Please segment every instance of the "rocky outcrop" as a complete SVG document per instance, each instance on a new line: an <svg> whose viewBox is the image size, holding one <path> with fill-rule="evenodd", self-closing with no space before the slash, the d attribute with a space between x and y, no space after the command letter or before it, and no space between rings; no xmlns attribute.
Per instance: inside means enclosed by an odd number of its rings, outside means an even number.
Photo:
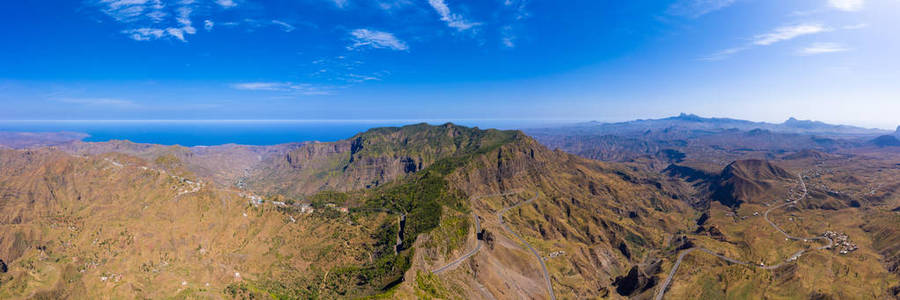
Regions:
<svg viewBox="0 0 900 300"><path fill-rule="evenodd" d="M870 143L878 147L900 147L900 138L894 135L884 135L874 138Z"/></svg>
<svg viewBox="0 0 900 300"><path fill-rule="evenodd" d="M626 296L630 296L638 294L651 288L656 285L657 282L656 277L647 274L644 270L640 270L637 266L632 266L626 275L617 277L616 277L612 284L616 287L616 291L619 295Z"/></svg>
<svg viewBox="0 0 900 300"><path fill-rule="evenodd" d="M744 202L769 200L763 196L773 195L773 192L780 192L781 183L792 180L794 176L786 170L765 160L752 159L750 160L741 160L733 162L724 168L713 188L712 198L727 206L736 207ZM785 193L778 193L777 195L782 195Z"/></svg>
<svg viewBox="0 0 900 300"><path fill-rule="evenodd" d="M782 159L788 160L809 159L819 160L836 158L839 156L816 150L809 149L805 149L788 155L783 156Z"/></svg>
<svg viewBox="0 0 900 300"><path fill-rule="evenodd" d="M556 293L559 298L594 298L615 288L636 295L655 285L651 270L637 270L638 274L627 274L630 265L639 265L650 249L661 247L666 234L685 229L679 221L690 217L685 213L691 210L687 205L667 195L676 194L660 174L637 171L623 166L584 159L561 151L550 150L522 133L513 141L476 157L446 178L451 186L466 195L483 195L521 189L524 199L530 198L534 192L541 191L538 200L508 213L504 218L521 235L542 240L548 245L557 245L555 241L566 241L565 255L552 258L573 266L572 273L565 275L556 274L551 277L565 276L571 284ZM497 278L512 278L527 277L538 283L543 282L540 273L533 273L519 265L501 265L492 262L475 271L479 274L496 274ZM483 209L489 205L476 201L470 204L477 215L493 215L497 211ZM489 289L497 289L508 295L511 284L499 283ZM494 249L505 249L505 243L495 243ZM620 277L618 288L610 285L616 277ZM521 275L505 275L518 269ZM507 261L505 257L496 261ZM525 268L533 264L524 263ZM521 252L527 258L528 252ZM540 254L548 256L550 252Z"/></svg>
<svg viewBox="0 0 900 300"><path fill-rule="evenodd" d="M447 123L440 126L421 124L398 127L376 128L357 135L349 139L330 143L314 143L308 144L287 153L283 156L263 163L257 168L248 181L249 188L259 193L281 193L293 195L308 195L324 190L346 191L373 188L424 169L439 160L472 152L482 147L504 139L513 133L494 130L480 130Z"/></svg>

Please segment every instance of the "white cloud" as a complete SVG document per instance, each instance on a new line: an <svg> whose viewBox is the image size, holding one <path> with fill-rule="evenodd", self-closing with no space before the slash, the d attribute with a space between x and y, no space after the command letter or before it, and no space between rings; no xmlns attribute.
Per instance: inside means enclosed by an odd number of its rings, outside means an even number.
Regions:
<svg viewBox="0 0 900 300"><path fill-rule="evenodd" d="M518 43L520 35L524 29L523 22L531 16L530 12L526 8L526 6L529 2L529 0L503 0L504 7L502 11L500 23L505 24L500 29L500 42L503 47L508 48L515 48Z"/></svg>
<svg viewBox="0 0 900 300"><path fill-rule="evenodd" d="M382 79L378 76L370 75L356 74L352 73L348 73L342 78L340 78L344 80L351 83L359 83L369 81L377 81Z"/></svg>
<svg viewBox="0 0 900 300"><path fill-rule="evenodd" d="M276 25L280 26L286 32L290 32L294 30L295 30L295 26L292 25L288 23L278 20L272 20L271 22Z"/></svg>
<svg viewBox="0 0 900 300"><path fill-rule="evenodd" d="M801 49L797 51L797 55L813 55L831 53L842 52L851 50L842 45L835 43L815 43L807 47Z"/></svg>
<svg viewBox="0 0 900 300"><path fill-rule="evenodd" d="M747 47L734 47L717 52L712 54L705 57L700 58L700 60L709 61L716 61L725 59L735 54L747 49Z"/></svg>
<svg viewBox="0 0 900 300"><path fill-rule="evenodd" d="M777 28L771 32L755 36L753 43L754 45L767 46L778 42L792 39L800 36L824 32L829 30L829 29L820 24L799 24L801 25L784 26Z"/></svg>
<svg viewBox="0 0 900 300"><path fill-rule="evenodd" d="M715 11L729 6L735 3L735 0L680 0L670 5L667 12L672 15L683 16L694 18L696 18Z"/></svg>
<svg viewBox="0 0 900 300"><path fill-rule="evenodd" d="M328 95L332 93L326 87L322 87L310 84L286 82L250 82L248 83L240 83L231 85L232 88L240 90L257 91L284 92L291 94L308 95Z"/></svg>
<svg viewBox="0 0 900 300"><path fill-rule="evenodd" d="M159 21L167 14L161 10L165 7L159 0L155 1L143 0L100 0L95 3L107 15L120 22L133 22L143 18L148 18Z"/></svg>
<svg viewBox="0 0 900 300"><path fill-rule="evenodd" d="M135 107L139 105L131 101L127 100L111 98L61 98L55 100L63 103L84 105L99 106L105 106L128 107Z"/></svg>
<svg viewBox="0 0 900 300"><path fill-rule="evenodd" d="M830 29L820 24L811 24L805 24L785 26L779 27L767 33L754 36L750 44L742 46L729 48L712 54L705 57L700 58L700 60L711 61L723 60L735 54L749 49L753 47L762 46L768 46L776 43L793 39L801 36L830 31Z"/></svg>
<svg viewBox="0 0 900 300"><path fill-rule="evenodd" d="M335 3L333 4L339 8L344 8L347 6L348 2L348 0L329 0Z"/></svg>
<svg viewBox="0 0 900 300"><path fill-rule="evenodd" d="M869 25L865 23L861 23L859 24L843 26L842 29L847 30L855 30L867 28Z"/></svg>
<svg viewBox="0 0 900 300"><path fill-rule="evenodd" d="M143 41L166 38L174 38L186 42L186 35L196 34L196 30L192 25L191 17L195 4L193 0L180 0L169 3L162 0L92 0L92 4L114 20L126 26L121 32L134 40Z"/></svg>
<svg viewBox="0 0 900 300"><path fill-rule="evenodd" d="M395 10L407 7L413 4L410 0L389 0L387 1L376 1L376 3L380 9L384 10L388 12L391 12Z"/></svg>
<svg viewBox="0 0 900 300"><path fill-rule="evenodd" d="M243 90L251 90L274 91L285 90L289 85L289 83L271 82L252 82L248 83L244 83L234 84L231 86L236 89Z"/></svg>
<svg viewBox="0 0 900 300"><path fill-rule="evenodd" d="M510 25L506 25L508 26L504 26L501 30L501 42L505 47L509 48L513 48L516 46L515 41L517 37L514 33L513 27Z"/></svg>
<svg viewBox="0 0 900 300"><path fill-rule="evenodd" d="M472 22L466 19L462 16L458 14L452 13L449 8L443 0L429 0L429 3L441 17L442 21L446 22L449 27L454 28L460 31L468 30L473 27L481 25L481 23L476 22Z"/></svg>
<svg viewBox="0 0 900 300"><path fill-rule="evenodd" d="M779 27L767 33L754 36L751 43L747 45L726 49L701 58L699 60L712 61L723 60L737 53L759 46L768 46L776 43L793 39L801 36L830 31L830 29L820 24L811 24L805 24L785 26Z"/></svg>
<svg viewBox="0 0 900 300"><path fill-rule="evenodd" d="M380 49L384 48L401 51L404 51L409 49L406 43L398 39L392 34L387 32L365 29L356 29L351 32L353 39L353 45L347 48L353 49L361 47L370 47Z"/></svg>
<svg viewBox="0 0 900 300"><path fill-rule="evenodd" d="M126 34L131 38L138 41L145 41L153 39L158 39L163 37L167 33L163 29L147 28L138 28L136 29L126 30L122 32Z"/></svg>
<svg viewBox="0 0 900 300"><path fill-rule="evenodd" d="M840 10L852 12L854 11L858 11L862 9L864 5L864 0L827 0L830 7Z"/></svg>
<svg viewBox="0 0 900 300"><path fill-rule="evenodd" d="M504 46L508 48L515 48L514 37L509 36L511 37L505 37L501 38L501 41Z"/></svg>
<svg viewBox="0 0 900 300"><path fill-rule="evenodd" d="M237 2L236 4L233 0L216 0L216 3L222 7L227 9L230 8L237 6Z"/></svg>
<svg viewBox="0 0 900 300"><path fill-rule="evenodd" d="M209 20L204 20L204 29L208 31L211 31L214 27L215 23L213 21Z"/></svg>

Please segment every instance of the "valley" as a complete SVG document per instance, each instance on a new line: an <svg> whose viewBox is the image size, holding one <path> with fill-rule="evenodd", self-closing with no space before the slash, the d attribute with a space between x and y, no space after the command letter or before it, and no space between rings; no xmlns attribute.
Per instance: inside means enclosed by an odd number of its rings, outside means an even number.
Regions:
<svg viewBox="0 0 900 300"><path fill-rule="evenodd" d="M338 142L308 142L269 146L182 147L132 143L127 141L89 142L34 138L5 143L0 152L0 257L5 267L0 276L0 297L5 298L332 298L551 299L595 298L626 299L734 298L739 299L785 298L888 299L900 294L900 218L900 153L896 147L869 143L883 133L818 124L822 129L771 126L682 116L664 120L599 126L554 133L544 128L533 138L521 131L470 128L452 124L375 128ZM764 135L767 143L743 138ZM645 132L666 132L649 140ZM595 143L597 134L608 142Z"/></svg>

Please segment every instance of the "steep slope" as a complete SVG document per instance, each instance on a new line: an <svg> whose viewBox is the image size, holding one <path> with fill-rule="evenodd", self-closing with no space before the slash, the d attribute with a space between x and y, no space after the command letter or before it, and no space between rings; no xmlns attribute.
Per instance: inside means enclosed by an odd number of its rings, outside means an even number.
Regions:
<svg viewBox="0 0 900 300"><path fill-rule="evenodd" d="M667 248L667 235L689 227L694 213L690 207L674 199L674 195L661 177L628 169L622 166L591 161L558 151L550 151L529 137L519 133L514 141L471 159L446 177L450 187L474 198L470 204L472 213L483 219L481 226L492 237L491 242L468 262L441 276L440 282L448 282L443 289L451 289L457 285L465 286L463 298L503 297L546 298L548 293L541 270L535 258L512 236L503 229L495 215L503 208L538 194L535 201L507 213L504 218L517 233L525 237L545 260L554 291L559 298L587 298L619 293L630 296L644 293L654 286L660 261L657 249ZM416 267L425 271L443 264L471 247L463 247L447 252L438 241L448 240L443 227L451 224L445 215L439 230L429 233L420 241ZM505 197L473 197L480 195L493 195L511 191L522 191L517 194Z"/></svg>
<svg viewBox="0 0 900 300"><path fill-rule="evenodd" d="M776 183L791 180L794 176L784 169L764 160L741 160L729 164L722 172L717 183L718 186L712 196L714 200L718 201L727 206L738 206L744 202L755 202L760 203L765 200L771 199L773 195L783 195L785 194Z"/></svg>
<svg viewBox="0 0 900 300"><path fill-rule="evenodd" d="M190 147L135 143L128 141L114 140L106 142L82 142L78 141L56 145L54 148L76 155L94 155L108 153L119 153L131 155L153 162L157 161L162 162L177 163L178 165L169 167L183 167L198 175L208 179L221 186L229 186L242 185L242 179L249 175L250 171L256 168L263 162L276 157L281 157L286 153L301 146L306 143L294 143L266 146L257 146L229 144L214 146L200 146Z"/></svg>
<svg viewBox="0 0 900 300"><path fill-rule="evenodd" d="M760 203L769 201L773 198L784 198L788 191L785 187L785 182L793 182L796 178L790 172L768 160L750 159L733 161L720 171L715 171L698 166L672 164L660 172L672 178L678 178L691 186L690 190L682 193L690 195L689 200L692 206L702 210L708 209L711 201L716 201L728 207L736 208L746 202Z"/></svg>
<svg viewBox="0 0 900 300"><path fill-rule="evenodd" d="M281 168L265 170L274 181L267 182L264 190L303 193L329 189L351 191L318 193L307 196L315 201L336 201L350 206L351 216L369 211L386 211L405 216L396 231L397 251L378 254L372 263L328 270L325 289L307 286L308 276L289 279L270 276L230 286L230 290L259 291L276 295L305 294L361 296L380 291L395 297L484 298L489 296L543 298L547 293L542 274L533 256L501 229L496 213L514 201L539 193L539 200L505 215L510 226L533 243L543 257L557 256L548 266L553 288L565 297L587 297L620 292L624 295L644 294L654 286L659 260L655 248L664 248L670 233L687 228L695 217L692 209L674 197L661 176L639 172L617 165L610 165L547 149L521 132L472 129L453 125L431 126L420 125L370 130L347 141L309 145L287 154ZM466 263L439 277L429 273L471 249L476 233L471 229L473 214L478 216L492 242ZM328 173L347 182L318 180L314 172ZM506 198L482 196L521 190ZM413 160L415 166L398 163ZM259 188L259 182L250 187Z"/></svg>
<svg viewBox="0 0 900 300"><path fill-rule="evenodd" d="M253 205L236 191L222 190L201 181L189 171L165 171L161 166L136 157L113 153L96 156L78 157L55 151L22 151L0 150L0 259L7 268L0 275L0 298L74 298L78 299L107 298L218 298L226 295L241 296L241 289L226 289L234 284L276 276L280 278L303 278L307 282L323 282L328 271L336 268L371 263L374 255L392 247L378 238L390 240L391 236L378 235L396 220L383 213L370 213L363 218L352 218L333 209L322 209L310 214L288 208L269 205ZM317 285L296 297L337 297L337 291Z"/></svg>
<svg viewBox="0 0 900 300"><path fill-rule="evenodd" d="M897 136L891 135L883 135L875 138L870 141L870 143L878 147L900 147L900 140Z"/></svg>
<svg viewBox="0 0 900 300"><path fill-rule="evenodd" d="M0 151L0 268L0 298L104 298L356 298L361 297L465 299L488 298L549 298L551 290L557 298L646 298L653 295L681 250L700 245L746 261L778 262L807 244L787 242L760 217L753 215L788 197L797 177L772 161L738 160L721 169L671 164L664 173L648 172L634 164L604 163L549 149L521 132L420 124L402 127L373 129L342 142L309 144L281 153L273 152L250 172L246 191L214 185L181 158L197 157L199 149L163 148L124 145L140 157L105 150L71 155L53 150ZM829 171L805 171L810 196L798 207L783 207L767 216L795 235L814 235L824 228L849 232L864 250L842 258L834 251L811 254L798 263L771 272L690 257L669 292L677 298L698 290L707 296L741 293L746 286L766 286L765 296L826 294L845 297L863 289L857 284L825 291L809 284L818 280L841 284L884 278L869 295L877 296L898 282L879 267L878 251L888 266L896 262L894 212L882 211L884 217L865 225L832 215L852 213L855 208L843 206L825 213L813 210L831 188L813 178ZM893 183L860 190L873 198L892 194ZM794 171L815 157L780 162ZM297 201L299 195L306 206L270 201L279 197ZM263 202L249 199L252 192L272 195ZM866 240L863 230L885 242ZM709 202L716 192L723 204Z"/></svg>
<svg viewBox="0 0 900 300"><path fill-rule="evenodd" d="M839 156L815 150L809 149L803 149L805 150L798 151L782 157L782 159L787 160L796 160L807 159L818 160L833 159Z"/></svg>
<svg viewBox="0 0 900 300"><path fill-rule="evenodd" d="M252 190L265 194L309 195L324 190L348 191L376 187L426 168L438 160L446 157L457 156L481 148L507 141L512 133L493 130L482 130L453 125L449 123L439 126L432 126L424 123L409 126L378 128L359 134L349 139L331 143L316 143L305 145L286 154L268 161L248 178L248 187Z"/></svg>

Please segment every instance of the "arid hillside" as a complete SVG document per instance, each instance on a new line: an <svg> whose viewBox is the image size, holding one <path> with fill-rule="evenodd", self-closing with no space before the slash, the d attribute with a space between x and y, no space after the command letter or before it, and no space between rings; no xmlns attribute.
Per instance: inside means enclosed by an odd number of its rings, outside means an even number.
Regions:
<svg viewBox="0 0 900 300"><path fill-rule="evenodd" d="M25 150L0 150L0 298L233 298L256 299L354 298L533 299L606 298L767 298L828 297L846 299L890 298L900 292L897 217L900 212L900 156L872 147L838 155L809 149L762 155L773 159L740 159L724 165L689 158L663 168L647 166L646 161L600 162L549 148L519 131L483 130L452 125L418 125L373 129L343 141L272 146L169 147L125 142L77 143ZM665 156L678 160L675 152Z"/></svg>

